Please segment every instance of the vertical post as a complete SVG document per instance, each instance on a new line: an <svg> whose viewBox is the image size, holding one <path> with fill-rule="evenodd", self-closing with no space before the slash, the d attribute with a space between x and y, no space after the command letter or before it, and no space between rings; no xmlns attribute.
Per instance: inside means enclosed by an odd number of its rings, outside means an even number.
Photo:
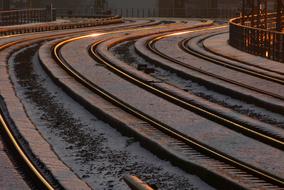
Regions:
<svg viewBox="0 0 284 190"><path fill-rule="evenodd" d="M173 17L175 17L175 11L176 7L175 4L175 0L173 0Z"/></svg>
<svg viewBox="0 0 284 190"><path fill-rule="evenodd" d="M242 7L241 20L242 23L240 24L244 25L245 21L245 4L246 0L242 0Z"/></svg>
<svg viewBox="0 0 284 190"><path fill-rule="evenodd" d="M3 9L5 10L9 10L10 8L10 0L3 0Z"/></svg>
<svg viewBox="0 0 284 190"><path fill-rule="evenodd" d="M268 25L267 21L268 11L268 2L269 1L265 0L264 4L265 3L264 7L265 6L264 10L265 12L265 19L264 17L265 25L265 29L267 29Z"/></svg>
<svg viewBox="0 0 284 190"><path fill-rule="evenodd" d="M50 4L50 21L53 21L53 5L51 1Z"/></svg>
<svg viewBox="0 0 284 190"><path fill-rule="evenodd" d="M262 8L263 5L261 0L257 0L257 11L256 9L257 13L256 17L257 21L257 24L256 22L257 28L259 28L261 27L261 22L262 12L263 6Z"/></svg>
<svg viewBox="0 0 284 190"><path fill-rule="evenodd" d="M282 9L283 11L282 7L282 3L281 0L278 0L277 3L277 15L276 30L278 31L282 31L282 18L281 20L282 14Z"/></svg>
<svg viewBox="0 0 284 190"><path fill-rule="evenodd" d="M255 18L254 14L255 16L255 11L254 0L251 0L251 27L254 27L255 25L254 18Z"/></svg>
<svg viewBox="0 0 284 190"><path fill-rule="evenodd" d="M137 8L137 18L141 17L140 16L139 8Z"/></svg>

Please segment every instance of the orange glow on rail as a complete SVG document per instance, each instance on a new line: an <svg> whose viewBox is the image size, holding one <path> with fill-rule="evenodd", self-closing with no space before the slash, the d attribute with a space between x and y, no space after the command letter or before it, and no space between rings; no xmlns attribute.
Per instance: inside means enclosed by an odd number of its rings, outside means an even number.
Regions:
<svg viewBox="0 0 284 190"><path fill-rule="evenodd" d="M87 37L96 37L106 34L104 33L95 33L91 34L86 36Z"/></svg>
<svg viewBox="0 0 284 190"><path fill-rule="evenodd" d="M226 25L224 26L216 27L208 28L197 30L193 30L180 32L174 33L164 36L165 37L176 36L185 34L198 32L207 31L219 29L223 28L227 28L228 26Z"/></svg>

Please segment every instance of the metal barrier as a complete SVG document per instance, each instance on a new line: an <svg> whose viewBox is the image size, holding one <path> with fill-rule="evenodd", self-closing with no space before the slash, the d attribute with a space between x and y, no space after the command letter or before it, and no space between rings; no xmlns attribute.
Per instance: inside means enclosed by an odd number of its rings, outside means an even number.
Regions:
<svg viewBox="0 0 284 190"><path fill-rule="evenodd" d="M47 8L45 9L32 9L18 10L4 11L0 11L0 25L3 26L14 25L30 23L41 22L47 22L56 20L56 11L54 8L51 13L51 9Z"/></svg>
<svg viewBox="0 0 284 190"><path fill-rule="evenodd" d="M277 13L269 13L266 18L266 24L265 28L261 28L261 23L257 24L254 24L254 27L251 27L251 22L255 22L250 15L245 20L241 17L232 19L230 21L230 29L229 44L234 47L240 50L256 55L268 58L280 62L284 62L284 32L277 31L277 24L276 20L280 18L277 17ZM281 17L281 23L284 23L284 16Z"/></svg>
<svg viewBox="0 0 284 190"><path fill-rule="evenodd" d="M124 17L136 17L140 18L153 17L176 17L185 18L189 17L208 18L230 18L234 17L239 14L240 10L236 8L228 8L224 9L216 8L202 8L198 9L184 8L146 8L120 8L98 9L93 9L92 7L86 8L79 8L73 9L57 9L57 15L60 17L99 17L113 15L120 15Z"/></svg>
<svg viewBox="0 0 284 190"><path fill-rule="evenodd" d="M89 27L93 27L101 25L113 24L122 23L123 21L121 17L117 16L112 17L96 19L87 19L83 21L72 23L59 23L39 24L32 26L25 26L25 25L18 27L20 26L10 27L4 27L0 29L0 36L14 35L27 33L38 32L48 31L61 30L72 29Z"/></svg>

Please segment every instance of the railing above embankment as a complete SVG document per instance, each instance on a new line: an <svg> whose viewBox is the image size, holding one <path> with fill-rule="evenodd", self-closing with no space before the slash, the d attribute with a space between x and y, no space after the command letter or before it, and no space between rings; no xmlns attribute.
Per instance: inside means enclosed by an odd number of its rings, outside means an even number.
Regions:
<svg viewBox="0 0 284 190"><path fill-rule="evenodd" d="M277 21L276 13L270 13L267 17L262 19L267 19L266 22L260 23L252 18L253 17L248 17L243 20L241 17L232 19L230 21L230 29L229 44L234 47L240 50L259 56L266 57L266 58L281 62L284 62L284 31L277 31L277 24L276 19ZM251 22L255 22L254 25L256 27L251 27ZM282 17L281 22L284 23L284 17Z"/></svg>
<svg viewBox="0 0 284 190"><path fill-rule="evenodd" d="M44 9L45 8L41 9L32 9L18 10L0 11L0 26L16 25L23 24L41 22L45 22L54 21L56 18L56 10L54 9L48 8Z"/></svg>
<svg viewBox="0 0 284 190"><path fill-rule="evenodd" d="M82 8L80 7L70 9L66 8L57 8L57 17L96 17L112 15L119 15L123 17L145 18L152 17L165 17L188 18L231 18L236 16L241 11L237 8L198 8L200 9L192 8L163 8L147 7L149 8L138 7L128 8L130 7L118 8L96 9L92 7Z"/></svg>
<svg viewBox="0 0 284 190"><path fill-rule="evenodd" d="M38 24L30 26L24 26L26 25L21 26L5 27L0 28L0 36L16 35L20 34L29 33L41 32L46 31L65 30L70 29L84 28L89 27L93 27L103 25L115 24L122 23L123 21L122 17L116 16L111 16L113 17L102 18L92 19L88 19L82 20L78 22L74 21L75 22L57 23L46 23Z"/></svg>

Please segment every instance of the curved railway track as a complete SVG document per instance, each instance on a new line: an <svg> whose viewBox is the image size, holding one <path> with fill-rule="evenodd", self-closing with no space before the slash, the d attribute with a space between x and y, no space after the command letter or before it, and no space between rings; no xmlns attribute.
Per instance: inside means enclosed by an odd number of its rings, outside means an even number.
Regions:
<svg viewBox="0 0 284 190"><path fill-rule="evenodd" d="M262 139L263 142L267 142L270 143L265 139L272 138L278 140L279 144L275 144L273 145L277 147L283 149L283 142L284 140L283 133L276 132L272 132L270 131L268 126L264 127L258 127L257 125L253 124L249 124L249 123L242 120L241 121L236 118L218 111L217 111L212 107L203 106L202 103L190 100L186 98L182 92L184 92L184 91L181 87L177 87L175 83L169 79L166 83L176 89L180 91L180 93L178 93L174 90L170 91L166 88L166 92L169 93L179 99L182 100L179 105L190 110L206 117L208 116L213 118L211 119L230 127L234 130L243 132L243 134L250 136L259 140ZM261 138L257 137L257 134L253 135L253 131L263 134L268 137ZM191 102L190 104L195 105L194 109L192 109L193 107L187 105L188 103L186 102ZM152 76L159 79L159 75L154 75L156 76L150 75ZM124 41L120 39L116 41L120 43ZM165 89L158 87L160 90L165 91ZM282 127L280 126L276 128L282 129ZM112 44L109 48L113 48ZM117 45L117 43L116 42L112 43ZM164 80L163 75L161 80ZM165 72L167 71L161 71L161 73ZM135 67L132 64L131 67ZM245 116L249 117L251 116L247 115ZM247 130L243 129L247 127ZM246 133L250 131L250 134ZM122 56L128 56L126 55L128 54L124 55ZM131 74L130 72L128 71L129 74ZM154 69L157 70L159 69Z"/></svg>
<svg viewBox="0 0 284 190"><path fill-rule="evenodd" d="M141 47L147 39L142 39L140 42L135 39L133 40L126 37L122 37L106 42L103 46L109 47L109 49L121 63L122 64L126 64L130 66L129 72L140 70L145 73L148 73L147 68L151 69L149 76L153 77L153 80L158 80L170 87L165 87L166 89L171 88L175 96L181 97L184 101L191 102L195 105L199 105L204 109L223 116L224 117L237 123L241 123L248 126L248 128L259 128L256 126L262 126L260 130L256 129L261 132L270 136L274 133L274 137L279 136L279 139L284 139L282 123L273 112L268 111L265 115L261 110L265 110L261 107L253 106L229 94L224 94L218 90L207 86L207 85L194 80L190 76L179 74L179 70L172 69L171 66L164 66L158 62L156 63L144 57L143 53L140 53L147 48ZM106 48L101 47L102 54L109 58ZM257 125L254 121L253 123L244 118L250 118L255 121L260 121ZM237 120L234 113L240 114ZM237 100L238 104L230 102ZM140 58L139 54L142 54L142 58ZM227 100L227 98L232 99L231 101ZM226 112L223 108L228 109ZM253 112L248 111L250 108ZM202 90L206 87L206 91Z"/></svg>
<svg viewBox="0 0 284 190"><path fill-rule="evenodd" d="M254 87L226 78L198 68L187 64L183 62L169 56L163 53L156 48L155 47L155 43L161 39L169 37L171 35L163 35L150 40L147 42L147 46L151 51L164 58L184 67L215 78L247 89L263 94L267 95L274 98L284 101L284 97L280 95L263 90ZM190 39L186 39L180 42L179 45L181 49L190 54L203 59L210 62L214 62L214 63L240 71L251 74L252 75L263 78L263 79L282 84L284 84L284 81L280 79L273 77L267 76L260 73L258 73L251 71L244 71L244 69L237 67L231 65L223 62L216 59L205 56L191 49L187 46L188 41L192 39L191 37Z"/></svg>
<svg viewBox="0 0 284 190"><path fill-rule="evenodd" d="M219 163L221 168L228 168L234 170L237 176L238 174L245 176L249 176L248 179L250 178L268 187L275 188L279 188L284 186L284 180L278 177L242 162L235 159L201 143L196 140L182 134L163 123L140 111L125 102L123 102L107 92L84 77L70 66L61 55L60 50L66 44L83 38L85 37L78 37L59 42L54 48L53 53L54 57L60 66L79 82L86 87L122 109L143 120L152 125L154 129L147 129L159 134L159 136L166 136L166 138L172 139L179 144L183 145L183 149L190 151L208 160L212 159ZM144 82L125 72L114 66L103 58L96 50L96 47L104 41L104 40L94 43L90 48L90 55L97 61L107 67L111 71L144 88L161 96L171 100L177 104L183 104L192 109L204 112L200 108L183 101ZM270 142L275 141L273 142L283 147L283 142L274 139L254 131L253 133L266 138ZM206 112L208 116L213 114ZM248 131L250 129L244 129Z"/></svg>
<svg viewBox="0 0 284 190"><path fill-rule="evenodd" d="M58 189L59 185L52 182L46 176L40 168L31 157L29 153L27 153L27 152L23 146L23 144L19 141L17 136L13 130L10 123L6 120L2 110L0 112L0 126L3 130L5 132L5 136L7 136L7 142L13 146L13 150L16 152L17 158L18 159L23 163L23 168L26 168L25 174L26 172L28 176L29 174L33 180L34 185L35 184L42 189L51 190Z"/></svg>
<svg viewBox="0 0 284 190"><path fill-rule="evenodd" d="M194 112L198 114L211 120L221 124L231 129L242 133L248 136L255 138L255 139L263 142L280 149L284 151L284 140L282 135L276 134L271 133L265 129L259 128L254 126L243 124L240 122L224 116L217 112L216 111L207 109L200 106L187 101L184 97L177 97L177 95L169 92L164 89L160 88L153 87L153 85L149 84L145 84L139 79L129 72L120 70L120 68L114 66L109 63L107 67L114 71L118 74L136 84L143 87L157 95L170 101L184 108ZM98 58L100 55L95 52L95 47L101 43L98 42L91 47L93 56L96 53L96 60L107 62L107 60L102 57ZM110 48L112 47L107 47Z"/></svg>
<svg viewBox="0 0 284 190"><path fill-rule="evenodd" d="M195 106L191 106L187 109L192 108L194 108L201 111L202 114L206 116L213 117L214 119L212 120L217 120L222 121L230 125L227 126L233 126L230 128L234 129L238 129L246 134L249 134L249 136L256 137L262 141L266 142L270 141L271 145L272 145L279 148L284 149L284 139L278 136L275 136L270 134L263 130L258 130L260 129L256 128L251 129L250 127L239 124L234 121L233 122L228 119L224 118L220 115L211 111L198 108L195 108ZM259 89L248 86L233 80L231 80L218 76L203 70L189 65L183 62L177 60L169 56L164 54L157 49L156 47L155 49L155 43L159 40L163 38L170 36L168 35L163 35L165 36L160 36L148 41L146 45L153 52L162 57L175 63L198 72L223 80L232 84L234 84L265 94L275 97L279 99L284 100L284 97L269 93L269 92L259 90ZM183 40L179 45L183 44L188 40ZM187 102L181 103L186 107Z"/></svg>
<svg viewBox="0 0 284 190"><path fill-rule="evenodd" d="M275 82L282 84L284 83L283 75L284 74L275 70L270 70L272 69L262 67L251 63L239 60L235 58L224 55L211 50L204 45L204 41L206 41L206 40L216 36L228 33L229 32L224 32L218 33L220 32L204 36L199 36L203 38L199 40L199 46L205 50L211 53L220 57L222 57L229 60L235 61L239 63L243 64L243 66L241 65L229 64L217 58L218 59L214 59L211 61L220 61L220 64L224 64L226 66L232 66L232 68L236 67L236 69L242 71L246 72L247 70L250 71L246 73L250 74L251 70L253 72L252 74L253 76L257 76L260 75L260 77L267 77L267 79L275 80ZM211 57L210 56L200 52L196 52L200 55L206 56L204 57L209 59L213 58ZM243 67L247 65L260 70L260 72L254 72L256 71L250 68L246 67ZM265 73L266 72L264 71L269 72L274 73L280 75L280 78L279 76L275 76ZM186 39L189 40L190 40L190 38ZM188 44L188 41L187 43L184 44ZM263 71L262 73L261 70Z"/></svg>
<svg viewBox="0 0 284 190"><path fill-rule="evenodd" d="M48 37L48 39L63 37L67 35L78 34L83 32L81 31L77 31L73 32L67 32L63 34L52 34L47 36L41 37L30 37L26 39L20 40L22 39L9 42L0 46L0 51L4 50L4 49L20 43L26 42L32 40L37 40L46 39L44 38ZM146 23L140 24L135 24L127 26L119 26L121 27L117 29L120 30L124 28L127 28L131 30L133 28L151 26L160 24L158 23L153 23L153 21L149 20L149 22L145 24ZM89 29L82 31L87 33L90 32L98 32L113 31L113 28L109 28L111 29L101 30L102 29L95 30L93 29ZM5 36L0 38L0 39L10 37L14 37L23 35L25 34L14 34L16 35Z"/></svg>
<svg viewBox="0 0 284 190"><path fill-rule="evenodd" d="M0 123L1 131L5 134L3 134L7 139L8 143L12 145L16 156L17 154L17 160L20 160L23 164L23 168L25 168L25 171L33 181L34 184L41 189L51 190L58 189L62 189L61 185L55 180L51 174L45 174L45 170L44 168L32 154L29 149L25 147L24 143L19 139L20 135L16 131L16 126L12 126L14 125L5 108L4 103L0 102ZM81 34L82 32L86 34L92 32L96 31L97 32L102 30L87 29L83 31L73 31L65 32L57 34L53 34L37 33L37 36L30 36L25 38L13 40L3 44L0 47L0 51L2 51L13 46L32 41L35 43L37 43L48 40L53 40L51 39L66 37L66 35L73 36L71 35ZM123 29L130 30L134 28L141 27L147 27L157 25L160 23L158 22L149 21L148 23L139 24L135 24L127 26L121 26L116 30L121 30ZM0 39L12 37L22 36L25 34L16 34L14 35L4 36L0 38ZM103 31L112 31L115 29L111 28Z"/></svg>
<svg viewBox="0 0 284 190"><path fill-rule="evenodd" d="M206 75L208 75L221 80L246 88L260 93L268 95L281 100L284 100L284 97L262 90L243 84L236 81L225 78L208 72L198 68L189 65L183 62L169 56L165 54L160 51L155 47L155 43L160 40L167 37L172 36L167 34L165 35L159 36L147 41L146 45L148 49L158 55L172 62L182 66ZM211 61L211 59L217 62L219 62L219 61L204 55L195 52L191 53L193 51L189 50L188 50L188 46L186 45L191 38L190 39L186 39L180 42L179 45L184 51L189 51L192 55L199 54L195 56L199 56L208 61ZM255 130L259 132L260 133L265 134L280 141L279 147L283 150L283 138L277 136L271 136L271 134L267 133L267 131L260 130L257 128L252 129ZM278 82L279 83L284 84L284 80L268 76L263 75L259 73L255 75L260 75L265 77L262 77L266 79L268 78L272 78L273 80L271 81L277 80ZM233 66L222 61L223 62L219 64L226 67L230 67L227 65ZM240 71L239 68L238 71ZM249 126L248 129L250 128Z"/></svg>
<svg viewBox="0 0 284 190"><path fill-rule="evenodd" d="M274 76L267 74L262 73L255 70L244 67L240 65L234 65L218 59L216 58L210 57L209 55L205 55L204 53L196 51L188 45L189 41L190 41L195 38L201 36L196 36L194 37L193 37L185 39L179 43L179 47L186 52L200 58L211 62L231 69L237 71L242 72L248 74L252 76L255 76L259 78L264 79L281 84L284 84L284 79L280 77ZM203 41L215 35L211 35L209 36L208 36L199 40L197 45L201 47L202 48L204 48L203 43Z"/></svg>

